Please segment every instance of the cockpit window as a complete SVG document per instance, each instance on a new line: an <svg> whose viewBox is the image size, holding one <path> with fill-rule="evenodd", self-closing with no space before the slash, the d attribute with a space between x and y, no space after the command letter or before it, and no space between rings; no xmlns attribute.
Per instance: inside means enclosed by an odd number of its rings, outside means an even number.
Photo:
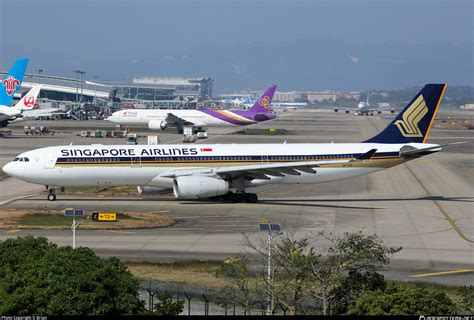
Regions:
<svg viewBox="0 0 474 320"><path fill-rule="evenodd" d="M12 161L16 162L14 161L25 162L29 162L29 158L27 157L17 157Z"/></svg>

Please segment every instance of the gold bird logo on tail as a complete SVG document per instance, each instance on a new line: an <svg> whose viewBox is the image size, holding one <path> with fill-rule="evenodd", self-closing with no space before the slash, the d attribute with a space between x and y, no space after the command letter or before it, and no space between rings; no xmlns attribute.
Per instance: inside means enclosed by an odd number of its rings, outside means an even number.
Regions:
<svg viewBox="0 0 474 320"><path fill-rule="evenodd" d="M422 137L423 135L418 125L421 120L428 112L428 108L422 95L420 95L404 113L402 117L404 120L398 120L394 123L398 128L404 137Z"/></svg>

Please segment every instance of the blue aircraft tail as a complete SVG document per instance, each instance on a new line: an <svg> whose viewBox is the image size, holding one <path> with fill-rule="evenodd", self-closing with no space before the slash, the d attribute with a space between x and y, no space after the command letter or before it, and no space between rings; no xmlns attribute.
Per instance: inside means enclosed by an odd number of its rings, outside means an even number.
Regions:
<svg viewBox="0 0 474 320"><path fill-rule="evenodd" d="M396 118L379 134L363 142L376 143L422 143L426 141L432 124L446 88L446 84L427 84L422 89Z"/></svg>
<svg viewBox="0 0 474 320"><path fill-rule="evenodd" d="M11 106L14 94L21 86L28 63L30 59L17 59L14 64L7 73L1 81L0 86L0 105Z"/></svg>

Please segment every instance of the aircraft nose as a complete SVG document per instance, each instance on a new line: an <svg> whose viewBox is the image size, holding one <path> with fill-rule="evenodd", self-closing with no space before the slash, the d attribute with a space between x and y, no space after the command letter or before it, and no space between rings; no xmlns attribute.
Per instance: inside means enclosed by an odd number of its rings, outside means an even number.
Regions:
<svg viewBox="0 0 474 320"><path fill-rule="evenodd" d="M3 172L10 176L14 176L14 164L11 162L8 163L2 168Z"/></svg>

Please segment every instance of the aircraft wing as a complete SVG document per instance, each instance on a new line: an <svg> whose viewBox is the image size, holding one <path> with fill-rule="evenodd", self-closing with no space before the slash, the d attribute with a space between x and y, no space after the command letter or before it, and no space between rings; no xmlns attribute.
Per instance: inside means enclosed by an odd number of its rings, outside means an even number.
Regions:
<svg viewBox="0 0 474 320"><path fill-rule="evenodd" d="M165 122L169 125L173 126L182 125L195 125L195 123L189 121L180 117L179 117L172 113L168 113L165 119Z"/></svg>
<svg viewBox="0 0 474 320"><path fill-rule="evenodd" d="M260 179L271 180L270 176L279 177L287 175L301 175L301 172L316 174L317 170L313 169L325 164L346 163L352 160L346 160L320 161L306 161L282 163L267 163L247 165L210 168L188 169L174 169L159 176L161 177L174 178L182 176L199 175L217 176L225 180L230 180L242 177L252 180L253 179Z"/></svg>
<svg viewBox="0 0 474 320"><path fill-rule="evenodd" d="M22 112L22 116L26 118L36 117L41 116L49 116L61 110L58 108L48 108L46 109L41 109L25 110Z"/></svg>
<svg viewBox="0 0 474 320"><path fill-rule="evenodd" d="M250 180L259 179L270 180L270 177L282 177L286 175L301 175L302 172L313 174L317 174L317 168L323 165L338 164L354 162L367 160L372 158L378 149L372 149L355 159L339 160L309 161L305 161L281 163L266 163L247 165L210 168L178 169L174 169L161 174L160 177L173 178L183 176L198 175L217 176L225 180L230 180L242 177Z"/></svg>

